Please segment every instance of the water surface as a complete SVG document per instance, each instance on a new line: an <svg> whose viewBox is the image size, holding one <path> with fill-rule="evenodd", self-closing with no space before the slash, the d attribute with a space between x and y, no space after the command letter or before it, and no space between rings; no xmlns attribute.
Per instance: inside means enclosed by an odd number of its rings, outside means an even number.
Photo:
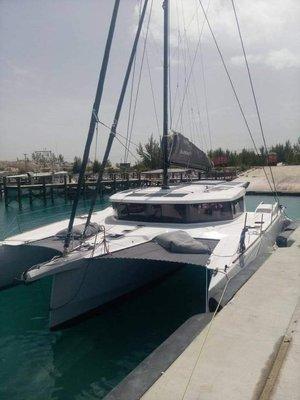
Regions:
<svg viewBox="0 0 300 400"><path fill-rule="evenodd" d="M0 399L23 400L67 400L72 399L83 400L100 399L118 383L179 326L191 316L203 310L204 300L201 294L203 286L203 278L198 270L192 267L182 269L154 285L133 296L106 309L91 319L86 320L75 326L56 332L50 332L48 328L48 311L51 286L51 277L27 286L20 286L0 292ZM19 229L28 229L68 217L70 210L70 204L66 204L61 200L57 200L55 206L45 208L37 203L31 213L27 204L21 212L15 206L5 210L4 203L0 201L0 224L3 236L9 230L17 234ZM282 203L287 206L287 213L292 217L300 219L300 197L282 197ZM271 202L272 196L247 196L247 208L252 211L260 201ZM81 202L80 212L86 212L89 204ZM98 210L105 207L107 203L97 203Z"/></svg>

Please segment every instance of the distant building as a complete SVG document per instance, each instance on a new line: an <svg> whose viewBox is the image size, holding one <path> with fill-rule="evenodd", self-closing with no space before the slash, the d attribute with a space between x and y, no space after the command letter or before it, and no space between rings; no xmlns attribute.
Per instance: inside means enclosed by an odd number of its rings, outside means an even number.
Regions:
<svg viewBox="0 0 300 400"><path fill-rule="evenodd" d="M49 161L53 158L54 154L51 150L47 150L46 149L42 150L34 151L34 157L37 159L46 159L44 160Z"/></svg>
<svg viewBox="0 0 300 400"><path fill-rule="evenodd" d="M227 166L229 161L227 155L220 155L218 156L217 156L212 160L215 167Z"/></svg>
<svg viewBox="0 0 300 400"><path fill-rule="evenodd" d="M272 152L268 153L268 165L275 166L277 165L278 161L277 154L275 152Z"/></svg>
<svg viewBox="0 0 300 400"><path fill-rule="evenodd" d="M129 171L131 165L129 164L131 163L120 163L119 166L121 171Z"/></svg>

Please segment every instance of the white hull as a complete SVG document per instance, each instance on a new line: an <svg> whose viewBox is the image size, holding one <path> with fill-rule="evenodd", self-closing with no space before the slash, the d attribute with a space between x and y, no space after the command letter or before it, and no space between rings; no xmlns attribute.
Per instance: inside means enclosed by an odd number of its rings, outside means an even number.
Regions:
<svg viewBox="0 0 300 400"><path fill-rule="evenodd" d="M175 263L169 263L135 260L123 260L93 259L81 261L81 268L75 269L55 275L53 281L50 305L50 327L52 328L101 306L152 282L169 273L179 268L179 265Z"/></svg>
<svg viewBox="0 0 300 400"><path fill-rule="evenodd" d="M4 289L20 283L22 283L21 277L23 272L29 268L40 263L48 261L60 253L54 249L31 245L22 244L17 246L4 245L0 246L0 289Z"/></svg>
<svg viewBox="0 0 300 400"><path fill-rule="evenodd" d="M228 272L227 277L228 279L232 279L235 276L241 271L248 267L253 263L259 263L261 257L270 254L274 245L276 242L276 238L282 230L284 222L286 219L283 213L279 213L277 216L265 231L258 237L256 241L251 244L246 251L237 258L232 267ZM212 278L211 285L209 292L209 300L219 293L223 290L226 284L227 280L225 276L225 277L217 282L214 282L214 278Z"/></svg>
<svg viewBox="0 0 300 400"><path fill-rule="evenodd" d="M114 300L143 286L179 268L179 264L139 260L114 260L95 258L95 259L75 261L74 270L70 264L70 270L55 275L53 279L50 308L50 327L52 328ZM284 218L281 212L265 232L257 238L256 242L251 245L239 258L234 264L228 273L228 277L232 277L257 260L260 255L270 251L270 247L274 244L276 237L281 230ZM208 298L212 297L226 284L226 277L222 275L221 279L216 281L213 276L211 280L208 294Z"/></svg>

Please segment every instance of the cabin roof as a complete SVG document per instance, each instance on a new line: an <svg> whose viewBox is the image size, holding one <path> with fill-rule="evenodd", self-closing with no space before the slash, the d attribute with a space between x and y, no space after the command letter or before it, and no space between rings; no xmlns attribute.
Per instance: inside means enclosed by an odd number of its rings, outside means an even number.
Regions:
<svg viewBox="0 0 300 400"><path fill-rule="evenodd" d="M18 174L14 175L7 175L6 178L9 179L14 179L19 178L23 179L28 178L28 175L26 174Z"/></svg>
<svg viewBox="0 0 300 400"><path fill-rule="evenodd" d="M176 168L168 168L168 173L183 173L191 171L191 169L185 169L187 168L182 169ZM155 170L144 171L140 173L147 175L148 174L161 174L163 173L163 169L157 169Z"/></svg>
<svg viewBox="0 0 300 400"><path fill-rule="evenodd" d="M245 195L245 183L239 182L215 182L215 185L210 181L198 181L200 182L170 186L170 189L163 189L159 187L152 187L136 189L131 189L117 193L110 197L111 202L133 203L168 204L189 204L211 202L216 202L233 201Z"/></svg>

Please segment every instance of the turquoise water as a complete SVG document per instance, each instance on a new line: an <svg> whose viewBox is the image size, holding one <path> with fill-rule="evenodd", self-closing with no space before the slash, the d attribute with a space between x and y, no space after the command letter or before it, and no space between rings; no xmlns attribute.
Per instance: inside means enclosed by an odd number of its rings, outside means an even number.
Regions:
<svg viewBox="0 0 300 400"><path fill-rule="evenodd" d="M67 400L72 399L83 400L100 399L119 382L179 326L192 315L203 311L203 301L201 297L203 278L197 269L190 267L180 270L167 278L135 295L106 309L94 317L72 327L52 333L48 328L48 311L51 282L49 278L28 286L19 286L12 289L0 292L0 399L32 400L40 399ZM0 202L0 222L3 236L7 229L15 233L20 229L28 229L68 217L71 205L61 202L53 207L43 208L37 204L33 212L29 213L29 206L25 206L23 211L19 212L16 207L5 210L3 202ZM300 197L282 197L282 203L287 206L287 213L294 218L300 218ZM247 196L248 210L254 209L260 201L270 202L272 198L268 196ZM80 203L80 212L86 212L89 203ZM97 209L105 207L107 203L98 203Z"/></svg>

